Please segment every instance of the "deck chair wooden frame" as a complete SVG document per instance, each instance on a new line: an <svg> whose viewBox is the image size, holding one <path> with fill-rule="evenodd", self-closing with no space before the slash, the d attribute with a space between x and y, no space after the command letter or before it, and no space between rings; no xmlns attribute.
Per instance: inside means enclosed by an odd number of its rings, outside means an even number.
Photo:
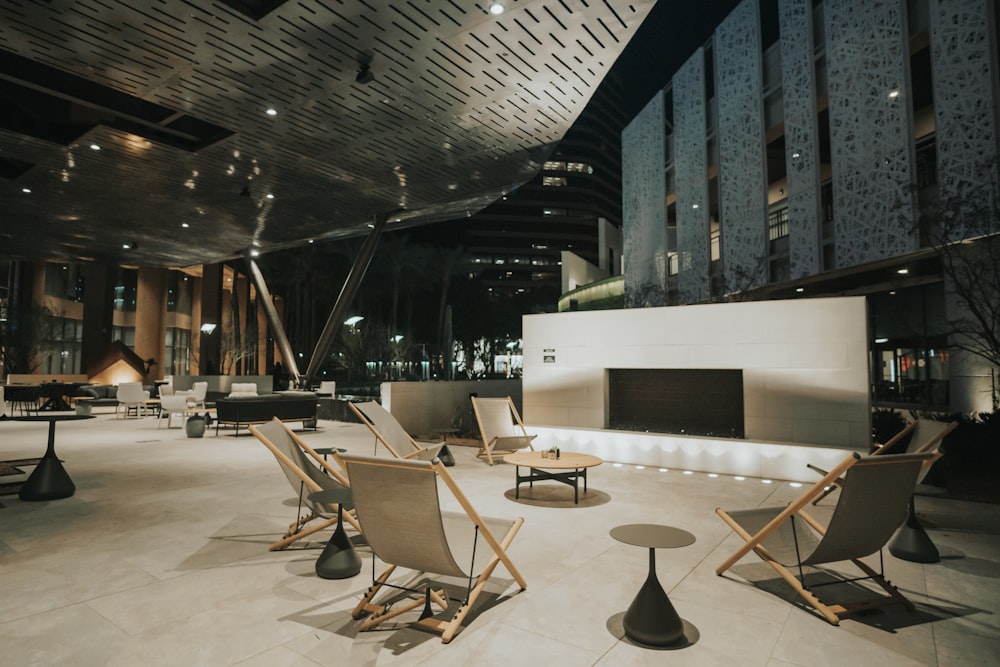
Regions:
<svg viewBox="0 0 1000 667"><path fill-rule="evenodd" d="M374 401L357 403L348 402L349 407L359 419L374 435L376 439L376 451L378 444L383 445L395 459L412 459L431 460L436 457L443 444L419 443L411 437L394 416L380 404Z"/></svg>
<svg viewBox="0 0 1000 667"><path fill-rule="evenodd" d="M907 516L908 501L922 466L935 456L932 452L915 454L899 454L868 457L851 454L787 507L762 508L739 511L717 509L716 513L745 541L738 550L715 570L720 576L751 551L774 569L802 599L831 624L838 625L841 617L847 614L900 602L911 611L914 605L879 573L860 559L880 551ZM864 577L845 581L870 580L882 588L885 594L869 589L873 597L843 604L826 604L807 586L803 568L849 560L864 573ZM835 479L842 476L844 481L838 503L828 524L824 527L803 509ZM823 568L842 582L844 577ZM798 568L799 576L795 575L790 568Z"/></svg>
<svg viewBox="0 0 1000 667"><path fill-rule="evenodd" d="M333 485L351 487L343 472L330 464L320 455L278 419L274 418L271 422L260 425L250 425L249 430L275 457L298 496L298 507L296 520L290 524L284 536L269 546L270 551L282 549L310 535L337 524L337 505L324 506L309 500L309 494L329 488ZM343 519L361 533L361 528L354 511L344 509ZM321 518L319 523L307 527L308 523Z"/></svg>
<svg viewBox="0 0 1000 667"><path fill-rule="evenodd" d="M369 630L390 619L423 605L423 612L414 626L440 635L444 644L450 642L459 631L463 622L498 565L502 563L523 592L526 587L525 581L506 552L524 521L519 517L513 520L485 518L478 514L442 462L353 456L344 454L341 458L352 482L353 500L359 519L366 528L366 538L375 555L387 566L376 578L373 561L373 582L351 614L356 619L363 619L359 630ZM449 618L436 618L433 609L448 610L449 606L444 590L433 590L431 582L423 582L431 575L460 578L467 583L466 597ZM440 508L439 479L461 507L462 512L444 512ZM377 603L373 600L386 588L402 589L418 598L397 601L398 594L382 596L388 603ZM405 585L389 584L389 578L398 566L415 572Z"/></svg>
<svg viewBox="0 0 1000 667"><path fill-rule="evenodd" d="M485 457L491 466L495 463L493 454L507 454L526 448L533 450L532 441L538 436L528 433L510 396L503 398L481 398L474 396L471 399L482 441L477 457L481 458Z"/></svg>
<svg viewBox="0 0 1000 667"><path fill-rule="evenodd" d="M957 422L945 422L923 418L918 418L909 424L885 443L877 445L868 456L877 456L889 453L895 445L908 435L912 433L910 441L904 453L915 453L932 452L937 455L925 465L920 474L918 483L922 482L934 461L941 457L939 447L945 437L958 426ZM838 477L819 495L811 503L815 505L836 489L841 487L843 482L842 477ZM808 468L822 475L826 475L828 471L808 463Z"/></svg>

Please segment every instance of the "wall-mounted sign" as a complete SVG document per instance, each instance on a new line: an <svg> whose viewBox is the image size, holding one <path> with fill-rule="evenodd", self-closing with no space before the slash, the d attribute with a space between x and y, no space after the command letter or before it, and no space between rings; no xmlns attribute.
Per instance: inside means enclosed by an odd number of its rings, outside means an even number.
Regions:
<svg viewBox="0 0 1000 667"><path fill-rule="evenodd" d="M555 363L555 348L544 348L543 351L543 363Z"/></svg>

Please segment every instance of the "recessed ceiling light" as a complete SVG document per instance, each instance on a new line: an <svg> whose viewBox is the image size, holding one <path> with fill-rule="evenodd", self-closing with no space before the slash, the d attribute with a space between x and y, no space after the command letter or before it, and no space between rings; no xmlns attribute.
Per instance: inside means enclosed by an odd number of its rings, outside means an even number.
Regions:
<svg viewBox="0 0 1000 667"><path fill-rule="evenodd" d="M33 191L29 188L25 187L23 188L22 189L22 193L29 194Z"/></svg>
<svg viewBox="0 0 1000 667"><path fill-rule="evenodd" d="M909 270L906 268L901 268L897 270L897 274L904 275L908 274Z"/></svg>
<svg viewBox="0 0 1000 667"><path fill-rule="evenodd" d="M798 293L801 293L805 291L803 287L799 287L794 290Z"/></svg>
<svg viewBox="0 0 1000 667"><path fill-rule="evenodd" d="M309 239L308 242L309 244L313 244L314 243L314 239Z"/></svg>
<svg viewBox="0 0 1000 667"><path fill-rule="evenodd" d="M277 114L277 110L273 108L270 108L266 109L265 113L270 116L276 116Z"/></svg>
<svg viewBox="0 0 1000 667"><path fill-rule="evenodd" d="M697 204L693 204L692 207L694 209L698 209L699 207L699 205Z"/></svg>
<svg viewBox="0 0 1000 667"><path fill-rule="evenodd" d="M800 157L800 153L799 152L795 152L793 153L792 154L792 158L798 158Z"/></svg>
<svg viewBox="0 0 1000 667"><path fill-rule="evenodd" d="M888 93L888 97L891 99L895 99L899 97L901 92L897 89L893 89Z"/></svg>
<svg viewBox="0 0 1000 667"><path fill-rule="evenodd" d="M498 2L491 2L489 8L490 13L494 15L501 15L504 11L504 7L502 3Z"/></svg>
<svg viewBox="0 0 1000 667"><path fill-rule="evenodd" d="M268 193L265 197L270 200L274 198L274 196L272 193Z"/></svg>
<svg viewBox="0 0 1000 667"><path fill-rule="evenodd" d="M93 144L91 144L90 147L91 149L97 151L101 150L101 146L95 143Z"/></svg>
<svg viewBox="0 0 1000 667"><path fill-rule="evenodd" d="M184 223L181 224L181 227L186 229L190 227L189 223L184 222Z"/></svg>

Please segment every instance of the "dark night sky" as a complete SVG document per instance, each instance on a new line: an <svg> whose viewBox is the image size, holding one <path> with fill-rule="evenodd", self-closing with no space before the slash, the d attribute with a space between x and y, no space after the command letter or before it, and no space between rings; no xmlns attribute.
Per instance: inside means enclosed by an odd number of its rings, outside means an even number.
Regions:
<svg viewBox="0 0 1000 667"><path fill-rule="evenodd" d="M664 87L675 70L687 60L695 49L708 40L717 24L734 9L740 0L659 0L613 67L625 80L628 92L626 103L626 115L630 118L639 112L656 92Z"/></svg>

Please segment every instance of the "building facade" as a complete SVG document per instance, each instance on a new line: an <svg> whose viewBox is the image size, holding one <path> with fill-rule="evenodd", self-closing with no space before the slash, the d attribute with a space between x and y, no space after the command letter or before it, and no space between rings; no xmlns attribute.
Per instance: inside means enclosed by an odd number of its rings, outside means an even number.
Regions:
<svg viewBox="0 0 1000 667"><path fill-rule="evenodd" d="M997 232L998 70L996 7L992 0L744 0L717 27L712 37L687 60L623 132L623 222L626 303L631 306L675 305L716 301L862 294L868 297L874 402L962 410L986 410L997 390L982 359L956 350L955 323L968 313L941 251L952 242L992 236Z"/></svg>
<svg viewBox="0 0 1000 667"><path fill-rule="evenodd" d="M257 307L256 290L246 274L224 264L171 269L56 262L18 262L4 263L0 283L0 324L3 328L5 354L0 363L0 376L12 373L97 376L109 345L118 340L148 363L148 382L168 376L265 373L280 356L270 337L263 309ZM276 307L283 313L283 301L276 298Z"/></svg>

